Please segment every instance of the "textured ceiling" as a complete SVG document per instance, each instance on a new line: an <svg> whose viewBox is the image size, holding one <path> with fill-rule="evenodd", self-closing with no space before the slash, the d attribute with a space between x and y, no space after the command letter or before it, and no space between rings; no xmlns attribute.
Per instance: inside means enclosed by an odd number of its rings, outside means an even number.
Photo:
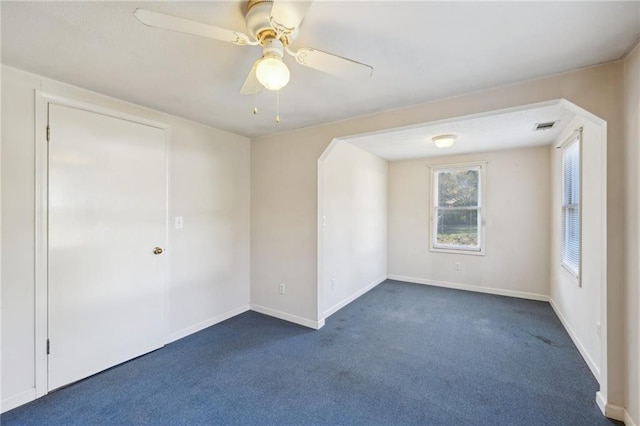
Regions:
<svg viewBox="0 0 640 426"><path fill-rule="evenodd" d="M345 139L347 141L382 158L389 160L401 160L462 154L483 151L501 150L546 145L552 143L575 116L575 113L559 104L534 107L522 110L506 112L427 124ZM457 136L455 144L449 148L438 148L432 143L431 137L443 134L453 134ZM535 124L556 121L558 122L551 130L534 131Z"/></svg>
<svg viewBox="0 0 640 426"><path fill-rule="evenodd" d="M640 37L640 2L434 2L330 1L316 0L311 6L293 48L311 46L372 65L375 73L368 82L353 84L300 66L288 57L292 81L280 92L280 124L274 122L276 101L275 93L264 91L258 98L259 115L252 115L254 97L239 95L239 90L252 63L260 56L260 47L244 47L146 27L133 18L134 9L141 7L245 32L243 14L247 2L2 2L2 63L249 137L270 134L400 107L615 60L623 56Z"/></svg>

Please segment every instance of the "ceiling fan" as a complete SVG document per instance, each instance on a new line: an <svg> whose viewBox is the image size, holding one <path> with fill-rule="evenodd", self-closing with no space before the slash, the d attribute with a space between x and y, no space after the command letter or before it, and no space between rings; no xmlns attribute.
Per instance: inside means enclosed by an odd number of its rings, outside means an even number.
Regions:
<svg viewBox="0 0 640 426"><path fill-rule="evenodd" d="M136 9L134 15L142 23L152 27L170 30L232 43L241 46L262 46L262 56L253 65L241 89L241 94L255 94L261 91L263 87L269 90L278 91L289 82L290 72L283 60L284 52L290 54L301 65L343 78L354 80L365 80L371 77L373 69L371 66L312 48L304 47L293 51L289 45L297 38L300 26L312 1L308 0L287 1L283 0L249 0L245 20L247 29L250 35L237 31L225 29L210 25L144 9Z"/></svg>

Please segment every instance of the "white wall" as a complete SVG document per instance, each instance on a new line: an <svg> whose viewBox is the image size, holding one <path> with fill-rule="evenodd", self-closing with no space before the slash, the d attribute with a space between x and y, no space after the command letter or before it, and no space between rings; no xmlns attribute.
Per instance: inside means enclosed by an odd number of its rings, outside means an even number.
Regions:
<svg viewBox="0 0 640 426"><path fill-rule="evenodd" d="M625 146L626 168L626 195L627 199L626 222L626 292L625 296L626 304L626 333L625 337L626 349L627 392L626 405L628 414L636 425L640 425L640 290L640 174L639 170L640 160L640 45L639 43L625 60L624 65L625 91Z"/></svg>
<svg viewBox="0 0 640 426"><path fill-rule="evenodd" d="M548 294L549 198L549 161L548 146L524 149L518 149L405 161L390 162L389 205L389 277L407 281L480 291L544 300ZM483 210L485 224L485 255L433 252L429 250L431 231L429 215L431 206L430 193L431 184L430 166L473 162L486 161L486 179L484 183L486 205ZM455 263L460 263L460 270L455 270Z"/></svg>
<svg viewBox="0 0 640 426"><path fill-rule="evenodd" d="M319 202L322 225L319 229L320 236L321 254L319 259L322 312L327 317L387 278L387 196L388 162L345 141L335 141L327 150L319 162Z"/></svg>
<svg viewBox="0 0 640 426"><path fill-rule="evenodd" d="M249 301L249 188L250 145L249 139L140 107L7 67L2 67L2 231L2 379L3 411L27 401L34 396L34 244L35 198L34 139L35 89L169 124L172 132L168 156L170 172L169 194L170 218L179 215L184 217L184 229L176 230L170 226L168 254L170 260L168 298L168 340L178 338L247 309Z"/></svg>
<svg viewBox="0 0 640 426"><path fill-rule="evenodd" d="M184 228L179 230L172 229L169 240L171 249L169 322L171 340L182 337L229 316L239 309L248 309L249 297L250 248L249 235L250 147L247 139L194 123L184 122L172 127L172 147L170 153L170 217L184 216Z"/></svg>
<svg viewBox="0 0 640 426"><path fill-rule="evenodd" d="M280 134L251 139L251 304L257 304L317 325L323 313L318 310L317 287L317 159L334 138L360 134L563 98L585 109L607 121L607 171L608 193L607 216L608 227L607 244L608 317L607 322L609 356L607 360L608 376L603 386L610 403L624 405L625 378L623 322L624 314L619 308L624 302L624 211L624 207L623 129L623 68L621 60L582 70L509 85L400 109ZM288 290L284 298L277 295L278 282L288 282Z"/></svg>
<svg viewBox="0 0 640 426"><path fill-rule="evenodd" d="M596 378L600 381L601 361L601 344L598 326L602 321L600 303L605 270L602 260L605 255L601 242L605 240L605 229L603 203L606 188L604 188L605 158L603 154L604 133L601 127L578 115L565 129L550 148L551 164L551 249L549 253L551 289L550 288L551 304L571 336ZM562 217L562 149L555 148L563 142L579 127L583 127L581 151L581 177L582 181L581 202L581 277L579 281L561 265Z"/></svg>

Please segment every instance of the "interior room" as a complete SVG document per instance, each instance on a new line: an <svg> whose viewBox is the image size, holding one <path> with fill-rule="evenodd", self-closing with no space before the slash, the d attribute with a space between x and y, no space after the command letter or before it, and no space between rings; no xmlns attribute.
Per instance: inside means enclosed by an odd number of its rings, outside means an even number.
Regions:
<svg viewBox="0 0 640 426"><path fill-rule="evenodd" d="M3 424L212 424L640 424L640 173L640 3L636 1L554 2L435 2L234 0L197 2L1 2L0 280L0 416Z"/></svg>

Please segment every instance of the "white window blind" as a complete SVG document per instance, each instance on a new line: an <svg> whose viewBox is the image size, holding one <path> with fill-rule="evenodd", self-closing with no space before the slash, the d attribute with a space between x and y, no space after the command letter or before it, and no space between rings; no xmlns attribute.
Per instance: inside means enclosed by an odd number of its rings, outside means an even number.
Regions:
<svg viewBox="0 0 640 426"><path fill-rule="evenodd" d="M576 276L579 274L580 258L580 140L578 135L575 140L569 143L564 150L562 159L563 177L562 210L562 265Z"/></svg>

